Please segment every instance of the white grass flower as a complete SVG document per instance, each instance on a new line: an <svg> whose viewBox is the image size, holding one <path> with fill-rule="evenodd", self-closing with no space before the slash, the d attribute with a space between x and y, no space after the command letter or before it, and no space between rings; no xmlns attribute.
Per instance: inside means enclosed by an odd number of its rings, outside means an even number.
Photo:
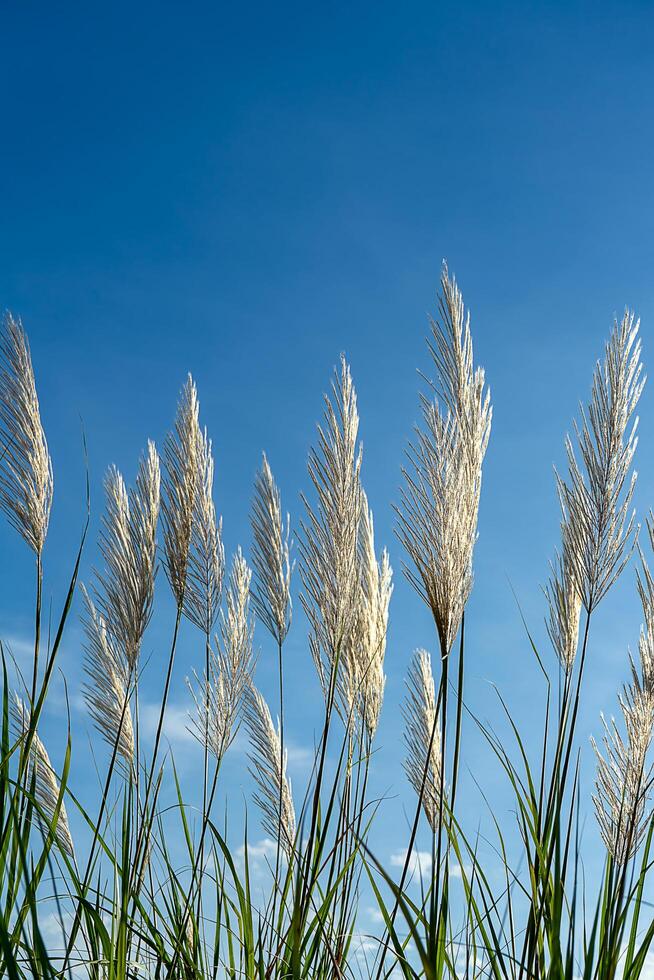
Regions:
<svg viewBox="0 0 654 980"><path fill-rule="evenodd" d="M283 643L291 624L292 607L290 589L292 567L290 560L289 527L290 520L288 515L284 518L281 506L281 497L267 459L264 453L261 470L256 474L251 519L253 538L252 562L255 582L252 598L257 614L264 625L279 644Z"/></svg>
<svg viewBox="0 0 654 980"><path fill-rule="evenodd" d="M156 531L159 512L160 488L159 460L154 444L150 440L146 455L140 461L135 488L128 493L121 475L115 467L110 467L105 482L107 507L100 539L100 548L106 568L97 575L98 582L96 602L113 643L117 644L129 670L133 672L137 663L143 636L152 614L156 553Z"/></svg>
<svg viewBox="0 0 654 980"><path fill-rule="evenodd" d="M462 296L455 281L444 267L441 279L440 319L432 322L432 338L429 346L438 374L437 380L431 384L434 394L433 400L421 395L423 428L416 428L416 442L408 449L410 468L404 470L405 486L402 490L398 533L415 568L404 567L408 579L431 609L440 639L442 656L446 656L452 647L472 585L472 560L476 539L483 461L490 433L492 410L483 370L474 368L469 314L465 313Z"/></svg>
<svg viewBox="0 0 654 980"><path fill-rule="evenodd" d="M84 687L85 701L97 730L112 748L116 745L117 755L122 771L128 776L132 771L134 756L134 736L131 711L129 703L129 668L125 658L108 632L104 620L97 610L86 590L82 586L86 611L84 622L86 637L84 668L88 680Z"/></svg>
<svg viewBox="0 0 654 980"><path fill-rule="evenodd" d="M574 561L574 569L583 605L589 613L606 594L629 560L635 538L634 514L630 512L636 477L631 468L637 444L637 419L630 423L645 383L640 359L641 347L638 337L639 322L632 312L626 311L621 321L616 321L606 346L604 363L595 366L590 405L586 411L582 406L580 424L574 423L580 464L570 437L566 439L568 477L566 481L557 474L557 483L563 513L562 530L565 548Z"/></svg>
<svg viewBox="0 0 654 980"><path fill-rule="evenodd" d="M56 821L55 836L59 844L70 857L74 857L74 845L70 831L66 808L62 797L61 786L52 766L46 749L37 732L32 733L28 774L29 781L34 780L35 798L43 813L38 816L44 833L49 833ZM12 705L12 713L17 737L27 739L31 725L30 711L18 695L14 694Z"/></svg>
<svg viewBox="0 0 654 980"><path fill-rule="evenodd" d="M186 589L189 559L201 470L200 465L203 441L199 423L199 406L196 387L190 374L180 396L173 432L166 437L164 449L165 475L162 502L162 517L166 573L179 608L182 608Z"/></svg>
<svg viewBox="0 0 654 980"><path fill-rule="evenodd" d="M6 313L0 344L0 506L10 522L39 557L47 535L53 493L53 476L51 460L41 418L28 341L20 321Z"/></svg>
<svg viewBox="0 0 654 980"><path fill-rule="evenodd" d="M614 720L609 724L602 718L604 729L602 753L595 741L591 739L597 758L596 791L593 798L601 835L608 850L618 864L623 865L635 853L649 825L651 809L648 805L652 786L652 767L647 765L647 757L654 732L654 614L654 583L643 557L638 577L638 588L643 610L644 623L641 629L639 645L640 672L631 660L631 683L625 687L619 701L627 737L622 736Z"/></svg>
<svg viewBox="0 0 654 980"><path fill-rule="evenodd" d="M287 751L282 757L280 727L275 728L268 706L262 695L255 688L251 688L246 696L245 718L252 748L250 756L252 765L250 770L259 788L255 800L262 811L262 822L265 832L279 840L288 858L292 856L296 831L295 813L290 781L287 775Z"/></svg>
<svg viewBox="0 0 654 980"><path fill-rule="evenodd" d="M207 739L207 746L219 763L235 737L239 727L247 691L251 684L254 665L253 641L254 625L249 609L251 572L239 548L233 560L226 600L227 610L220 616L220 637L215 648L210 649L209 676L195 677L195 685L189 684L196 710L192 722L194 732L203 744Z"/></svg>
<svg viewBox="0 0 654 980"><path fill-rule="evenodd" d="M550 581L545 590L549 611L548 619L546 623L548 634L558 658L567 675L571 672L575 661L578 644L581 608L582 602L572 561L564 551L563 555L558 555L552 564Z"/></svg>
<svg viewBox="0 0 654 980"><path fill-rule="evenodd" d="M211 633L218 613L223 583L225 560L222 539L222 522L217 520L213 496L214 463L211 443L205 431L201 434L197 459L198 469L196 474L197 482L194 498L191 537L188 558L186 585L183 592L183 610L188 619L207 635Z"/></svg>
<svg viewBox="0 0 654 980"><path fill-rule="evenodd" d="M360 661L362 716L369 740L373 739L377 729L382 706L386 679L384 672L389 605L393 589L391 568L387 550L383 549L380 563L376 559L373 516L364 493L359 538L361 580L358 641L360 646L359 657Z"/></svg>
<svg viewBox="0 0 654 980"><path fill-rule="evenodd" d="M407 754L404 766L409 781L421 800L426 817L433 831L437 832L441 810L441 795L443 791L441 759L441 730L437 715L435 688L429 652L421 649L416 651L411 662L407 678L408 693L402 709L406 724L405 739Z"/></svg>
<svg viewBox="0 0 654 980"><path fill-rule="evenodd" d="M301 575L304 588L301 600L311 626L311 650L325 693L337 682L333 672L345 654L356 626L359 601L358 533L362 507L362 494L360 480L361 452L357 442L359 421L356 397L349 368L343 356L333 384L333 401L325 395L325 424L318 427L319 447L311 451L308 466L309 474L317 495L317 506L312 507L304 497L307 519L302 525L301 558Z"/></svg>

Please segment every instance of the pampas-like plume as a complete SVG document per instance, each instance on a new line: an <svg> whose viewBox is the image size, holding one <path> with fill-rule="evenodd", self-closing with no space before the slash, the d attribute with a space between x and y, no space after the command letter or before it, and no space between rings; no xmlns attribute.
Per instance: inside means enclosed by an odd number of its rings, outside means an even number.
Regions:
<svg viewBox="0 0 654 980"><path fill-rule="evenodd" d="M44 832L48 833L51 829L57 814L55 836L59 844L70 857L74 857L74 845L70 831L66 809L61 793L60 783L52 767L48 753L38 734L33 732L31 740L28 776L29 782L34 778L36 800L43 813L38 815ZM31 721L29 709L16 693L12 705L12 712L17 738L28 739Z"/></svg>
<svg viewBox="0 0 654 980"><path fill-rule="evenodd" d="M402 491L398 533L415 567L415 571L405 566L408 579L431 609L439 635L442 654L447 655L452 647L472 585L472 561L476 536L483 461L490 433L492 410L483 370L474 368L469 314L465 312L461 292L445 266L441 278L440 319L431 322L432 338L428 345L439 376L431 385L434 395L433 401L421 395L424 429L416 428L416 443L409 447L408 455L412 472L404 469L405 485Z"/></svg>
<svg viewBox="0 0 654 980"><path fill-rule="evenodd" d="M179 609L183 607L196 506L196 499L201 478L201 467L202 435L199 424L199 406L196 387L190 373L180 397L173 431L166 438L164 450L165 475L162 502L162 516L166 572Z"/></svg>
<svg viewBox="0 0 654 980"><path fill-rule="evenodd" d="M333 671L342 661L356 625L359 599L358 533L362 507L362 494L360 482L361 451L357 444L359 420L356 397L348 364L342 356L340 369L332 383L333 401L325 395L325 425L318 427L319 446L310 453L308 470L317 495L317 505L314 509L304 497L307 519L302 523L301 560L301 576L304 588L301 600L311 626L311 650L325 694L335 683Z"/></svg>
<svg viewBox="0 0 654 980"><path fill-rule="evenodd" d="M650 815L646 809L652 785L652 767L647 767L647 755L654 732L654 582L644 559L641 554L642 569L638 574L638 588L643 610L644 621L639 639L640 674L631 660L632 682L624 688L619 700L626 731L626 741L621 735L614 720L609 724L602 718L604 729L604 755L594 741L590 739L596 753L598 766L595 792L593 799L601 835L608 850L618 864L623 865L636 851L649 825ZM652 524L647 524L652 537Z"/></svg>
<svg viewBox="0 0 654 980"><path fill-rule="evenodd" d="M295 815L290 782L287 776L287 751L282 757L280 728L274 726L268 705L258 690L251 688L246 696L245 719L252 747L250 757L252 765L250 770L259 788L255 801L261 810L264 830L272 837L279 840L288 857L292 856L296 829Z"/></svg>
<svg viewBox="0 0 654 980"><path fill-rule="evenodd" d="M124 659L128 674L137 664L142 638L152 613L156 550L156 530L159 511L160 489L159 459L154 444L150 440L146 455L140 461L135 488L128 493L121 475L114 466L109 469L105 482L107 505L99 546L105 562L105 570L98 574L97 604L112 642Z"/></svg>
<svg viewBox="0 0 654 980"><path fill-rule="evenodd" d="M403 715L406 723L405 740L408 752L404 765L408 779L419 797L422 792L422 803L424 811L432 830L437 831L440 817L442 783L441 760L441 730L437 715L435 688L429 652L422 650L416 650L408 672L407 681L408 693L403 706Z"/></svg>
<svg viewBox="0 0 654 980"><path fill-rule="evenodd" d="M253 538L252 560L255 582L252 597L256 611L261 621L279 644L283 643L291 624L292 605L290 592L291 570L289 536L289 515L284 522L281 506L281 497L267 459L264 453L261 470L256 474L251 519Z"/></svg>
<svg viewBox="0 0 654 980"><path fill-rule="evenodd" d="M620 323L616 321L606 346L604 364L596 363L591 398L587 411L581 408L581 422L574 425L581 465L577 461L572 439L566 438L568 477L567 482L557 474L557 483L563 513L562 532L566 551L574 560L574 570L583 604L589 613L606 594L629 560L635 538L633 513L629 514L637 473L630 473L637 442L637 418L629 426L645 382L640 359L641 347L638 337L639 321L627 310Z"/></svg>
<svg viewBox="0 0 654 980"><path fill-rule="evenodd" d="M97 610L86 589L82 586L86 611L84 626L87 639L85 650L84 669L89 681L84 686L84 696L91 716L100 735L112 746L117 745L117 755L124 773L128 776L132 770L134 754L134 737L131 711L129 703L129 670L125 658L108 632L104 620Z"/></svg>
<svg viewBox="0 0 654 980"><path fill-rule="evenodd" d="M548 604L549 614L546 624L549 637L559 660L567 675L572 671L577 651L582 600L578 588L572 560L567 556L564 549L563 555L558 555L551 567L551 576L549 585L544 589Z"/></svg>
<svg viewBox="0 0 654 980"><path fill-rule="evenodd" d="M251 684L254 665L253 641L254 625L249 609L251 572L239 548L233 561L227 593L227 611L220 614L220 637L216 650L210 649L209 676L195 677L195 685L189 683L196 709L192 722L194 733L203 744L207 739L207 746L219 763L236 735L239 727L246 693Z"/></svg>
<svg viewBox="0 0 654 980"><path fill-rule="evenodd" d="M196 475L198 483L194 495L193 515L186 584L183 594L183 610L188 619L208 636L213 628L218 612L223 583L225 559L222 538L222 520L217 521L213 497L214 464L211 443L205 430L201 435L197 460L198 468Z"/></svg>
<svg viewBox="0 0 654 980"><path fill-rule="evenodd" d="M387 550L382 550L381 562L376 560L373 516L364 493L359 536L361 583L358 638L360 645L360 654L362 715L369 739L373 740L379 721L385 688L384 659L385 655L389 605L393 589L392 580L392 571Z"/></svg>
<svg viewBox="0 0 654 980"><path fill-rule="evenodd" d="M53 471L45 435L41 422L39 404L28 342L20 321L6 313L0 346L0 506L10 522L37 555L41 554L47 533L53 493Z"/></svg>

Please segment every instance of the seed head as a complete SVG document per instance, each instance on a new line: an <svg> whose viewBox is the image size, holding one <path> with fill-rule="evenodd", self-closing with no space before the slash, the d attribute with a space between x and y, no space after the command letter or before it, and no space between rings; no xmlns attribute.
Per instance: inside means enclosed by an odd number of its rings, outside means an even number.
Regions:
<svg viewBox="0 0 654 980"><path fill-rule="evenodd" d="M183 610L188 619L207 635L211 633L218 613L223 583L225 559L222 538L222 520L217 521L213 497L214 464L211 443L205 430L200 437L198 457L197 486L194 495L194 506L186 582L183 592Z"/></svg>
<svg viewBox="0 0 654 980"><path fill-rule="evenodd" d="M408 579L431 609L438 632L443 656L447 655L452 647L472 585L472 561L476 536L483 461L490 433L492 410L483 370L474 368L469 314L465 312L461 294L445 265L441 279L440 318L431 323L432 337L428 344L439 377L431 383L433 399L421 395L423 428L416 428L416 441L408 450L409 467L404 469L405 485L401 493L401 505L397 510L399 522L398 533L414 567L403 567Z"/></svg>
<svg viewBox="0 0 654 980"><path fill-rule="evenodd" d="M632 312L626 311L621 322L616 321L606 346L604 363L596 365L590 403L587 410L581 407L581 422L574 425L579 463L571 437L566 438L568 480L556 475L563 516L562 525L563 547L572 560L578 588L585 609L590 612L605 595L621 573L630 557L637 534L631 505L636 479L632 464L637 442L637 419L631 420L645 383L640 357L641 347L638 337L639 322Z"/></svg>
<svg viewBox="0 0 654 980"><path fill-rule="evenodd" d="M408 693L403 706L403 713L406 724L405 739L407 754L404 766L409 781L421 800L425 814L433 831L437 832L441 810L441 796L444 791L441 757L441 730L437 715L435 688L429 652L422 650L417 650L411 663L407 679Z"/></svg>
<svg viewBox="0 0 654 980"><path fill-rule="evenodd" d="M173 432L166 437L164 449L165 477L162 504L162 515L166 572L179 608L183 607L194 522L197 504L196 499L204 472L202 465L202 435L199 424L199 406L196 387L190 374L180 396Z"/></svg>
<svg viewBox="0 0 654 980"><path fill-rule="evenodd" d="M319 446L310 453L308 469L318 499L315 508L304 498L307 516L302 528L300 572L304 589L301 599L311 627L311 650L325 693L332 682L332 672L345 657L357 623L360 588L358 544L359 526L362 508L362 494L360 482L361 451L357 442L359 420L356 397L349 368L343 356L340 369L333 382L333 399L325 398L325 424L318 427Z"/></svg>
<svg viewBox="0 0 654 980"><path fill-rule="evenodd" d="M252 559L255 583L252 598L256 611L261 621L279 644L283 643L291 624L292 605L290 591L291 571L289 536L289 516L283 517L280 493L264 453L261 470L256 474L254 497L251 516L253 539Z"/></svg>
<svg viewBox="0 0 654 980"><path fill-rule="evenodd" d="M74 858L74 845L70 831L66 809L62 796L61 786L52 766L46 749L38 734L34 732L31 738L28 777L30 781L34 779L35 798L42 812L37 815L45 834L55 826L55 836L60 846L70 857ZM16 737L27 738L31 724L30 711L18 695L14 694L12 705L12 711Z"/></svg>
<svg viewBox="0 0 654 980"><path fill-rule="evenodd" d="M251 747L250 759L252 764L250 771L258 785L259 791L255 799L262 812L263 829L272 837L279 840L289 859L293 852L296 829L295 815L290 782L287 776L287 750L282 759L280 728L274 726L269 708L261 694L254 688L250 688L246 697L245 720L249 732Z"/></svg>
<svg viewBox="0 0 654 980"><path fill-rule="evenodd" d="M10 522L37 555L41 554L47 534L53 493L53 478L52 465L42 424L28 340L20 322L7 312L0 341L0 506Z"/></svg>

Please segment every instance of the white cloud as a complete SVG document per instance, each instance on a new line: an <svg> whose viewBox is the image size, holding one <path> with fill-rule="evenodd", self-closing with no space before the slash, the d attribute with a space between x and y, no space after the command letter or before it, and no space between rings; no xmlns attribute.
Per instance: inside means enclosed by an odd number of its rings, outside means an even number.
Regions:
<svg viewBox="0 0 654 980"><path fill-rule="evenodd" d="M277 848L277 844L269 838L265 838L257 842L248 842L248 857L249 861L274 860L276 856ZM245 845L241 845L236 852L239 860L243 861L245 856Z"/></svg>
<svg viewBox="0 0 654 980"><path fill-rule="evenodd" d="M425 877L431 874L432 860L431 852L418 850L413 849L408 867L409 873L412 877L417 874L419 876ZM390 854L390 866L403 868L407 857L407 850L405 849ZM449 872L450 878L458 879L462 879L462 870L458 863L451 863ZM466 877L470 877L471 871L470 866L465 866Z"/></svg>
<svg viewBox="0 0 654 980"><path fill-rule="evenodd" d="M163 727L163 735L172 744L188 744L197 742L191 730L191 720L189 716L189 707L184 705L167 704ZM160 712L160 704L154 703L142 702L139 706L141 732L145 737L154 738L159 720Z"/></svg>
<svg viewBox="0 0 654 980"><path fill-rule="evenodd" d="M429 874L431 869L432 858L430 852L417 850L414 849L411 853L408 868L409 872L412 876L417 872L422 875ZM390 864L395 867L403 868L407 858L408 851L405 849L394 853L390 857Z"/></svg>

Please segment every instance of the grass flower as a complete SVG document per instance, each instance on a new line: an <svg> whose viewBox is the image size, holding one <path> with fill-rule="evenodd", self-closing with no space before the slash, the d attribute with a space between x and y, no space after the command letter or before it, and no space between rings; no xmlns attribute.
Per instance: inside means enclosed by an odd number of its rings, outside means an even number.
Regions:
<svg viewBox="0 0 654 980"><path fill-rule="evenodd" d="M59 844L70 857L74 857L74 846L60 784L52 766L46 749L38 734L34 732L31 739L28 781L34 780L35 799L40 808L39 820L45 833L49 833L54 826L56 838ZM13 719L17 737L27 739L31 723L30 711L18 695L14 694L12 705Z"/></svg>
<svg viewBox="0 0 654 980"><path fill-rule="evenodd" d="M568 481L556 474L563 515L562 532L566 552L573 558L578 590L588 614L606 594L627 563L635 540L633 515L630 510L637 474L631 471L637 440L637 419L631 420L645 383L640 357L641 347L638 337L639 321L627 310L621 321L616 321L606 346L603 364L598 363L595 369L590 403L587 410L581 409L581 422L574 425L580 463L570 436L566 440Z"/></svg>
<svg viewBox="0 0 654 980"><path fill-rule="evenodd" d="M563 556L557 554L556 561L552 564L550 584L544 589L550 613L546 624L549 637L559 660L566 674L570 673L574 665L578 645L581 607L582 603L572 560L567 556L564 549ZM564 535L564 542L568 543Z"/></svg>
<svg viewBox="0 0 654 980"><path fill-rule="evenodd" d="M268 706L262 695L255 688L251 688L246 696L245 718L252 748L250 756L252 766L250 770L259 788L255 800L261 810L264 830L275 840L279 840L289 859L293 852L296 829L295 815L290 782L287 776L287 752L282 750L279 726L275 728Z"/></svg>
<svg viewBox="0 0 654 980"><path fill-rule="evenodd" d="M383 549L380 563L376 559L373 516L364 493L359 535L361 581L358 638L360 645L360 658L362 715L368 738L372 741L378 726L383 700L386 678L384 672L389 605L393 589L391 568L387 550Z"/></svg>
<svg viewBox="0 0 654 980"><path fill-rule="evenodd" d="M173 432L166 437L164 452L165 474L163 484L162 513L165 565L168 578L179 608L183 607L197 504L196 500L202 476L206 476L206 470L201 466L203 441L199 423L199 406L196 387L190 374L180 396Z"/></svg>
<svg viewBox="0 0 654 980"><path fill-rule="evenodd" d="M311 451L307 468L317 496L317 506L313 508L304 497L307 517L302 525L301 558L301 576L304 588L301 600L312 630L311 647L314 660L325 692L336 682L333 674L352 639L357 620L359 601L359 566L358 541L362 504L362 493L360 481L361 451L358 445L359 419L356 396L349 367L342 356L340 369L333 382L333 401L325 395L325 423L318 427L319 447Z"/></svg>
<svg viewBox="0 0 654 980"><path fill-rule="evenodd" d="M183 592L183 610L188 619L207 635L211 633L218 613L223 582L225 560L222 539L222 521L217 521L213 497L214 464L211 443L205 430L200 436L197 460L197 485L193 497L193 512L186 582Z"/></svg>
<svg viewBox="0 0 654 980"><path fill-rule="evenodd" d="M41 420L29 345L20 321L6 313L0 345L0 506L10 522L36 554L40 557L47 534L53 494L53 471L47 443Z"/></svg>
<svg viewBox="0 0 654 980"><path fill-rule="evenodd" d="M239 549L234 558L226 597L227 610L221 613L220 634L217 650L211 648L208 676L195 677L196 684L190 686L196 709L193 725L196 734L203 743L206 738L208 747L219 763L236 736L239 727L247 691L251 684L254 665L253 640L254 625L249 609L251 572Z"/></svg>
<svg viewBox="0 0 654 980"><path fill-rule="evenodd" d="M281 507L281 497L267 459L264 453L261 470L256 474L251 519L253 538L252 562L255 582L252 597L257 615L279 645L283 644L291 624L292 607L290 589L292 567L290 560L289 529L290 520L287 514L285 522Z"/></svg>
<svg viewBox="0 0 654 980"><path fill-rule="evenodd" d="M455 281L444 267L441 279L440 318L432 323L432 338L428 345L438 374L437 380L430 383L434 397L421 396L423 427L416 429L416 441L408 450L410 467L404 469L405 485L401 494L401 505L397 510L399 522L398 534L414 566L405 566L405 574L432 611L444 657L451 650L472 585L472 561L476 536L483 461L490 433L492 410L483 370L474 368L469 314L465 312L462 296Z"/></svg>
<svg viewBox="0 0 654 980"><path fill-rule="evenodd" d="M444 788L441 761L441 730L437 715L435 688L429 652L417 649L412 660L407 677L407 696L404 703L403 712L406 728L404 737L407 749L407 755L404 766L408 779L421 801L427 819L433 831L437 833L441 810L441 794Z"/></svg>
<svg viewBox="0 0 654 980"><path fill-rule="evenodd" d="M84 665L87 681L84 687L84 696L89 712L100 735L112 747L117 745L117 755L123 770L126 774L131 773L134 759L134 735L129 698L129 669L124 657L107 630L105 621L98 612L87 591L83 589L85 608L84 627L86 638Z"/></svg>
<svg viewBox="0 0 654 980"><path fill-rule="evenodd" d="M622 736L614 720L609 724L604 720L603 754L591 738L597 757L596 791L593 800L601 834L608 851L619 865L623 865L634 854L647 830L650 819L648 804L652 783L652 767L647 765L647 757L654 732L654 620L654 582L643 557L638 578L638 589L642 604L644 620L639 639L640 673L631 660L631 683L625 687L619 701L627 738ZM649 527L651 537L653 528L650 522Z"/></svg>
<svg viewBox="0 0 654 980"><path fill-rule="evenodd" d="M100 540L100 548L106 568L97 575L97 604L112 643L117 645L129 672L135 670L144 633L151 617L154 589L156 550L156 531L159 512L160 488L159 460L154 444L149 442L146 454L140 461L135 488L128 493L121 475L114 466L109 469L105 482L106 508Z"/></svg>

